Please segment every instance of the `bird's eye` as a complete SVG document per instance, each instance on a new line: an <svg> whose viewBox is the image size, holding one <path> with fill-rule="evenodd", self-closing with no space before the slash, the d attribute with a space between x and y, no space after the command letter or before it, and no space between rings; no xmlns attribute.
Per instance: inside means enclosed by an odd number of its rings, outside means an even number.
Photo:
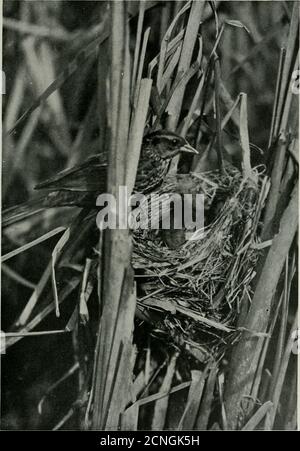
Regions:
<svg viewBox="0 0 300 451"><path fill-rule="evenodd" d="M176 138L172 140L172 142L175 146L176 145L178 144L178 140Z"/></svg>

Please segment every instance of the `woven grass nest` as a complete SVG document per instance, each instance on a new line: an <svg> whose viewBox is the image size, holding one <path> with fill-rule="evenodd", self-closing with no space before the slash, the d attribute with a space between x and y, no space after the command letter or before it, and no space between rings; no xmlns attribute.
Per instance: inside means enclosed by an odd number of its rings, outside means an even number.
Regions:
<svg viewBox="0 0 300 451"><path fill-rule="evenodd" d="M139 308L143 314L155 317L155 333L172 341L174 345L182 347L203 363L211 358L218 359L223 356L228 344L232 343L237 338L236 318L241 308L242 301L251 298L250 282L254 276L254 269L259 252L258 238L259 220L266 184L266 178L261 167L254 168L250 177L246 177L235 168L227 167L222 174L217 170L205 173L180 175L170 177L160 190L161 194L177 189L177 192L204 193L205 199L205 210L208 216L214 215L196 240L189 240L177 249L171 249L164 244L159 233L154 233L150 230L145 230L134 233L134 244L133 263L135 270L142 274L141 278L142 294L138 299Z"/></svg>

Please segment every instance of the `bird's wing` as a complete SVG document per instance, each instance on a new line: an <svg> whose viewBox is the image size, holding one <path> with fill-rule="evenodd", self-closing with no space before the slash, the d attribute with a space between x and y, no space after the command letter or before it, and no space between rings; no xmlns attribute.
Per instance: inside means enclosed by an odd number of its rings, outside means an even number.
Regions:
<svg viewBox="0 0 300 451"><path fill-rule="evenodd" d="M59 173L47 180L37 185L34 189L43 189L51 191L61 190L76 191L95 191L100 192L106 190L107 166L106 158L101 155L96 155L91 157L83 163L67 169Z"/></svg>
<svg viewBox="0 0 300 451"><path fill-rule="evenodd" d="M162 181L167 169L167 164L165 160L160 160L162 161L147 159L142 159L138 167L135 184L135 188L137 191L145 193L150 191L160 184Z"/></svg>

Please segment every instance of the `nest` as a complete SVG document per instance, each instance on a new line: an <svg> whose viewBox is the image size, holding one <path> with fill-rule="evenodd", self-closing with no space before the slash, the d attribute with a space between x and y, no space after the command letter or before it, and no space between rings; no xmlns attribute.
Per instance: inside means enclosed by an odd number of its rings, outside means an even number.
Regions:
<svg viewBox="0 0 300 451"><path fill-rule="evenodd" d="M140 275L139 279L142 293L137 301L141 311L151 317L153 311L160 311L159 320L155 322L157 334L167 335L175 345L182 346L203 362L212 357L220 359L227 347L237 337L236 318L240 310L242 301L252 298L250 285L258 255L257 236L265 179L260 168L253 169L252 178L246 178L236 169L229 167L221 174L217 171L200 174L179 175L169 179L160 190L160 194L170 193L172 189L180 193L203 193L205 198L205 215L209 218L201 232L194 235L193 240L188 240L177 249L171 249L165 245L159 232L151 230L137 230L134 234L134 244L133 265ZM156 215L164 213L152 210L147 217L149 221Z"/></svg>

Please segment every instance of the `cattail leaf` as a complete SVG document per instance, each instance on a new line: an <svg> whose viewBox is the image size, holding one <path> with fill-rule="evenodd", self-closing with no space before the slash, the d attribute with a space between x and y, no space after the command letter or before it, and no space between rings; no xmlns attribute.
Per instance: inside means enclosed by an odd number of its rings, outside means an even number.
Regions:
<svg viewBox="0 0 300 451"><path fill-rule="evenodd" d="M51 266L52 271L51 272L52 285L53 289L55 306L56 316L59 317L60 315L59 306L58 293L56 281L56 276L55 265L59 258L63 248L69 239L70 237L70 228L67 228L61 238L59 240L54 249L52 253Z"/></svg>
<svg viewBox="0 0 300 451"><path fill-rule="evenodd" d="M234 27L243 28L247 33L251 34L248 28L241 22L237 20L226 20L225 23L229 25Z"/></svg>
<svg viewBox="0 0 300 451"><path fill-rule="evenodd" d="M134 109L136 106L137 101L139 94L142 76L144 65L144 63L146 52L148 42L151 29L152 28L148 27L144 34L143 42L141 52L137 77L134 94Z"/></svg>
<svg viewBox="0 0 300 451"><path fill-rule="evenodd" d="M171 40L168 44L167 48L166 59L168 59L173 55L177 48L180 44L184 35L184 30L181 30L177 35L176 37ZM147 78L151 78L153 69L156 67L159 61L160 54L159 54L149 63L148 68Z"/></svg>
<svg viewBox="0 0 300 451"><path fill-rule="evenodd" d="M163 430L165 424L168 404L169 400L168 396L163 398L156 401L154 411L151 428L153 430ZM170 391L173 378L176 366L177 356L178 358L178 353L175 353L172 357L168 366L160 391L162 392L166 392Z"/></svg>
<svg viewBox="0 0 300 451"><path fill-rule="evenodd" d="M283 386L284 381L286 376L288 365L290 361L292 353L292 350L295 345L295 331L297 331L298 321L298 311L296 311L293 323L290 329L289 335L281 361L281 363L277 377L272 398L272 405L270 410L267 414L266 425L266 430L272 430L275 420L278 406L282 392Z"/></svg>
<svg viewBox="0 0 300 451"><path fill-rule="evenodd" d="M250 149L248 129L248 124L247 101L247 94L241 92L240 96L241 100L240 117L240 135L241 143L243 154L243 166L244 176L247 178L251 178L252 174L251 164L250 159Z"/></svg>
<svg viewBox="0 0 300 451"><path fill-rule="evenodd" d="M210 369L210 371L205 385L205 389L203 394L199 412L196 421L195 430L207 430L209 418L211 412L214 395L214 391L218 370L217 364L213 363Z"/></svg>
<svg viewBox="0 0 300 451"><path fill-rule="evenodd" d="M18 255L35 246L36 246L41 243L62 232L65 231L65 227L59 227L55 229L32 241L32 242L26 244L2 256L1 259L2 262L6 261L12 258L17 255Z"/></svg>
<svg viewBox="0 0 300 451"><path fill-rule="evenodd" d="M170 25L165 35L162 43L161 46L159 57L159 61L157 77L157 87L159 92L161 92L161 82L164 70L165 63L169 41L170 41L172 32L181 16L191 7L192 3L191 1L187 1L182 8L177 14Z"/></svg>
<svg viewBox="0 0 300 451"><path fill-rule="evenodd" d="M179 60L181 53L182 47L182 43L179 43L179 44L172 56L171 56L167 66L162 77L160 85L160 92L162 92L172 75L175 70Z"/></svg>
<svg viewBox="0 0 300 451"><path fill-rule="evenodd" d="M36 287L29 299L20 316L16 324L18 326L22 326L26 324L41 294L44 289L47 282L51 274L52 268L51 262L50 262L45 270Z"/></svg>
<svg viewBox="0 0 300 451"><path fill-rule="evenodd" d="M129 136L129 144L130 152L127 159L126 166L126 185L128 189L128 194L130 195L134 186L139 159L145 124L149 106L149 102L151 93L152 81L151 79L142 79L140 83L139 95L138 96L136 109L132 118Z"/></svg>
<svg viewBox="0 0 300 451"><path fill-rule="evenodd" d="M192 55L194 50L195 44L198 36L198 32L204 8L205 2L192 2L191 8L183 42L182 48L181 55L178 65L178 73L186 73L190 70L193 65L191 66ZM179 118L185 90L186 85L182 85L181 88L173 98L174 105L172 109L171 116L170 120L168 125L171 130L176 130ZM199 68L199 61L197 61L198 65Z"/></svg>
<svg viewBox="0 0 300 451"><path fill-rule="evenodd" d="M45 90L34 102L22 115L17 121L13 127L8 131L8 134L12 134L16 129L34 110L45 102L51 94L61 87L64 83L75 71L79 69L84 62L93 55L96 55L98 45L106 39L109 33L106 30L100 37L98 37L84 49L80 51L74 60L69 63L66 69L57 76L57 77Z"/></svg>
<svg viewBox="0 0 300 451"><path fill-rule="evenodd" d="M228 111L227 112L223 119L221 123L221 129L223 130L227 124L228 122L232 117L240 102L240 94L239 94Z"/></svg>
<svg viewBox="0 0 300 451"><path fill-rule="evenodd" d="M121 427L122 431L137 431L138 429L139 406L139 405L140 404L136 403L131 406L125 410L126 411L122 414Z"/></svg>
<svg viewBox="0 0 300 451"><path fill-rule="evenodd" d="M26 333L32 330L39 324L51 313L55 310L55 305L52 301L52 293L51 295L51 300L49 296L49 303L28 323L22 328L18 330L19 334L18 336L13 336L9 337L6 341L6 349L7 349L19 341L24 337ZM67 282L62 289L59 294L59 302L61 303L78 287L79 283L79 277L75 277L67 281ZM65 332L69 332L66 329Z"/></svg>
<svg viewBox="0 0 300 451"><path fill-rule="evenodd" d="M273 405L271 401L267 401L259 408L242 429L242 431L251 431L255 430L255 429L264 418L269 410L271 409Z"/></svg>
<svg viewBox="0 0 300 451"><path fill-rule="evenodd" d="M145 8L145 2L141 1L140 0L139 5L138 23L137 28L136 39L134 57L133 67L132 74L131 86L134 92L135 87L136 77L137 73L139 56L142 32L144 18Z"/></svg>
<svg viewBox="0 0 300 451"><path fill-rule="evenodd" d="M191 372L192 381L189 390L189 392L184 412L181 418L178 426L178 430L193 430L201 400L204 387L205 381L207 374L206 370L203 371L193 370Z"/></svg>
<svg viewBox="0 0 300 451"><path fill-rule="evenodd" d="M1 268L4 274L5 274L10 278L19 284L32 290L36 289L36 285L29 280L22 276L16 271L14 270L6 264L5 263L1 265Z"/></svg>

